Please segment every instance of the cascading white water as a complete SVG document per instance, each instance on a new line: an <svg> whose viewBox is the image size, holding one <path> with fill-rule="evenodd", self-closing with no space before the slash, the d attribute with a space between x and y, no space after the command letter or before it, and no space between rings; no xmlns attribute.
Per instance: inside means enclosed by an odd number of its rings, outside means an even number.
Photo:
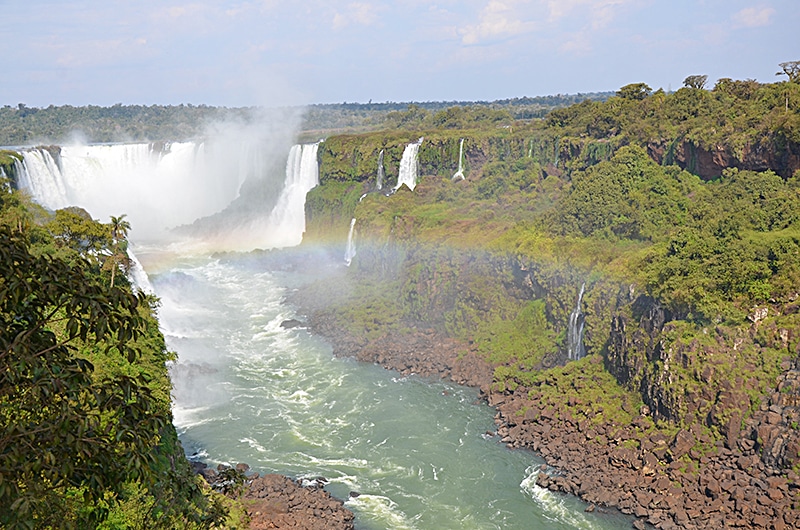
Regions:
<svg viewBox="0 0 800 530"><path fill-rule="evenodd" d="M348 235L346 248L345 253L344 260L347 266L350 266L351 263L356 254L356 251L354 237L354 230L356 222L356 218L353 218L351 221Z"/></svg>
<svg viewBox="0 0 800 530"><path fill-rule="evenodd" d="M385 177L384 158L385 154L383 149L381 149L378 159L377 177L376 188L379 192L382 188Z"/></svg>
<svg viewBox="0 0 800 530"><path fill-rule="evenodd" d="M132 225L132 235L139 238L153 238L166 228L190 222L199 217L219 211L234 199L245 176L220 173L217 167L209 164L202 145L190 142L168 144L164 150L154 150L151 144L92 145L88 146L71 145L58 148L60 156L58 162L47 148L24 149L22 169L18 174L18 186L28 189L37 202L52 210L72 205L83 207L97 218L106 219L112 215L126 214Z"/></svg>
<svg viewBox="0 0 800 530"><path fill-rule="evenodd" d="M425 138L421 138L416 142L408 144L404 150L400 163L398 181L393 191L398 190L404 183L412 192L417 184L418 169L417 156L419 148Z"/></svg>
<svg viewBox="0 0 800 530"><path fill-rule="evenodd" d="M580 307L585 290L585 281L581 287L577 300L576 306L570 315L567 333L568 359L573 360L578 360L585 356L585 351L582 340L584 325L584 317Z"/></svg>
<svg viewBox="0 0 800 530"><path fill-rule="evenodd" d="M127 252L130 262L130 268L128 273L128 277L133 285L146 294L155 294L155 291L146 272L141 263L129 245Z"/></svg>
<svg viewBox="0 0 800 530"><path fill-rule="evenodd" d="M463 171L463 150L464 140L463 137L460 141L459 154L459 161L458 168L457 172L453 175L452 179L453 181L460 180L464 180L465 178Z"/></svg>
<svg viewBox="0 0 800 530"><path fill-rule="evenodd" d="M232 207L234 202L241 210L230 226L193 232L191 236L199 243L205 240L216 249L273 248L299 244L305 228L304 202L307 191L318 184L317 144L292 146L282 177L276 170L278 160L275 145L266 145L257 138L238 144L239 154L229 152L230 143L211 144L211 148L192 142L167 144L163 150L154 150L152 144L129 144L22 149L23 161L17 172L17 186L28 190L37 202L50 209L57 209L72 205L84 208L101 221L125 213L132 224L131 239L136 241L161 240L169 237L166 231L176 226L185 225Z"/></svg>
<svg viewBox="0 0 800 530"><path fill-rule="evenodd" d="M291 149L287 160L285 182L277 203L270 215L268 226L276 236L271 239L272 246L281 247L298 245L302 241L302 237L305 230L305 197L310 190L319 184L319 177L317 156L319 143L294 145Z"/></svg>

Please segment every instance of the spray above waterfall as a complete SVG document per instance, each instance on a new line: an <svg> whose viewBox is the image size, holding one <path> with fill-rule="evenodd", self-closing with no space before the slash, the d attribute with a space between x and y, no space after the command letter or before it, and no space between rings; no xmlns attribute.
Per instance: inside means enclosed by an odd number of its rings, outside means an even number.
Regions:
<svg viewBox="0 0 800 530"><path fill-rule="evenodd" d="M570 315L567 331L567 347L568 359L573 360L578 360L585 356L585 351L583 343L584 320L584 316L581 309L582 298L585 291L585 281L580 289L575 308Z"/></svg>
<svg viewBox="0 0 800 530"><path fill-rule="evenodd" d="M417 142L410 143L406 147L401 158L399 170L398 181L393 191L398 190L404 183L412 192L416 186L418 175L418 164L417 157L419 148L425 138L420 138Z"/></svg>

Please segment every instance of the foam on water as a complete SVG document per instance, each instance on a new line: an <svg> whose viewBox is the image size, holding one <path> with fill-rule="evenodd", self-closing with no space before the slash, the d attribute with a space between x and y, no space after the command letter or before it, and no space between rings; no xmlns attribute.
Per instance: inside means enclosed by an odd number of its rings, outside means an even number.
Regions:
<svg viewBox="0 0 800 530"><path fill-rule="evenodd" d="M485 528L489 529L572 528L572 520L558 514L519 485L534 472L529 467L539 463L531 453L507 450L496 438L483 435L494 428L492 409L478 401L475 390L411 376L399 376L375 366L332 357L330 347L303 328L281 329L281 321L297 317L283 301L295 277L260 270L253 262L194 258L174 262L169 270L153 275L152 281L157 293L166 292L163 309L165 325L175 328L169 319L175 316L190 338L170 341L180 356L173 369L175 392L175 422L187 452L205 451L208 464L246 462L256 471L284 473L294 477L328 478L326 489L343 499L353 490L362 494L346 502L357 514L359 528L374 530L389 528ZM594 517L582 513L583 505L572 498L563 510L577 512L578 521ZM616 528L602 524L593 528Z"/></svg>

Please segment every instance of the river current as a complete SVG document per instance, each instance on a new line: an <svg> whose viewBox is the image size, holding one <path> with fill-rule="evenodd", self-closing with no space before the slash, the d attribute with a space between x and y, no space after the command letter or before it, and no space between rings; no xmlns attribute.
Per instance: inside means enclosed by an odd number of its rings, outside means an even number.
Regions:
<svg viewBox="0 0 800 530"><path fill-rule="evenodd" d="M400 529L605 529L630 528L630 519L615 514L585 513L586 505L574 498L550 492L534 485L543 462L530 452L509 450L494 435L493 410L480 401L476 390L433 380L402 376L373 365L334 357L330 346L304 328L283 329L283 320L304 318L285 302L288 294L313 278L285 267L271 268L249 254L226 254L224 258L207 257L202 248L222 250L287 247L300 243L305 228L304 207L306 192L318 184L317 144L293 145L285 159L285 175L270 170L280 144L260 142L247 129L239 140L220 143L241 149L207 149L205 144L176 144L159 151L153 145L63 146L55 159L49 148L24 149L24 162L17 164L17 184L50 210L76 204L100 219L127 213L134 227L130 238L144 269L134 269L138 285L152 289L161 300L159 318L169 347L179 356L170 369L174 387L174 422L188 455L211 465L246 462L258 473L276 472L303 479L327 478L327 489L356 513L356 528L367 530ZM182 249L179 242L139 245L143 240L154 241L169 227L209 214L238 194L230 206L235 215L219 218L218 230Z"/></svg>
<svg viewBox="0 0 800 530"><path fill-rule="evenodd" d="M139 253L161 302L160 317L169 346L180 356L171 369L174 385L174 421L187 454L211 464L247 462L254 471L281 473L310 480L322 476L329 481L326 488L356 513L357 529L608 529L629 527L630 522L620 516L584 512L586 505L576 499L539 488L534 482L542 461L530 452L507 449L494 435L493 410L479 400L477 391L436 380L406 377L370 364L333 357L330 346L304 328L283 329L282 321L302 317L283 301L288 293L309 279L293 272L265 270L252 260L228 255L225 259L164 257L152 252Z"/></svg>

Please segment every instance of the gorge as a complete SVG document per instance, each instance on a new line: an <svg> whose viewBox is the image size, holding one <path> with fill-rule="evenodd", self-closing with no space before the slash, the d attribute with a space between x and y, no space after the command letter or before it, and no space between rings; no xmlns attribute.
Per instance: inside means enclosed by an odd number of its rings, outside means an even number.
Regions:
<svg viewBox="0 0 800 530"><path fill-rule="evenodd" d="M714 171L694 163L679 138L637 142L633 134L606 137L596 121L602 104L588 103L550 114L547 127L394 130L327 137L323 142L292 147L265 164L267 179L225 178L228 204L196 203L203 220L163 218L160 230L178 223L202 244L204 234L214 234L213 246L132 236L133 245L162 300L162 325L180 360L174 365L175 421L187 450L214 463L240 460L307 479L323 474L365 527L529 527L535 517L541 526L613 528L651 524L658 528L790 528L798 525L798 328L798 207L800 200L792 163L796 143L779 144L764 136L745 150L721 143L715 151L747 155ZM64 147L59 172L41 170L42 181L79 203L81 190L64 180ZM766 172L748 170L755 143L774 146ZM608 107L638 109L635 105L673 104L672 96L653 94L638 104L613 97ZM31 165L12 173L32 190L41 189ZM478 402L475 391L447 384L442 379L477 387L496 413ZM235 245L225 240L230 220L243 227ZM294 249L208 254L209 250L273 249L295 244ZM716 93L683 92L681 98L729 97ZM281 328L288 318L304 322L308 328ZM673 145L672 155L658 155L655 145ZM619 508L628 518L602 513L605 506ZM472 505L462 494L486 493ZM371 362L395 369L399 374L377 370ZM555 491L581 496L588 506ZM371 193L391 186L393 194ZM119 215L117 209L92 215Z"/></svg>

